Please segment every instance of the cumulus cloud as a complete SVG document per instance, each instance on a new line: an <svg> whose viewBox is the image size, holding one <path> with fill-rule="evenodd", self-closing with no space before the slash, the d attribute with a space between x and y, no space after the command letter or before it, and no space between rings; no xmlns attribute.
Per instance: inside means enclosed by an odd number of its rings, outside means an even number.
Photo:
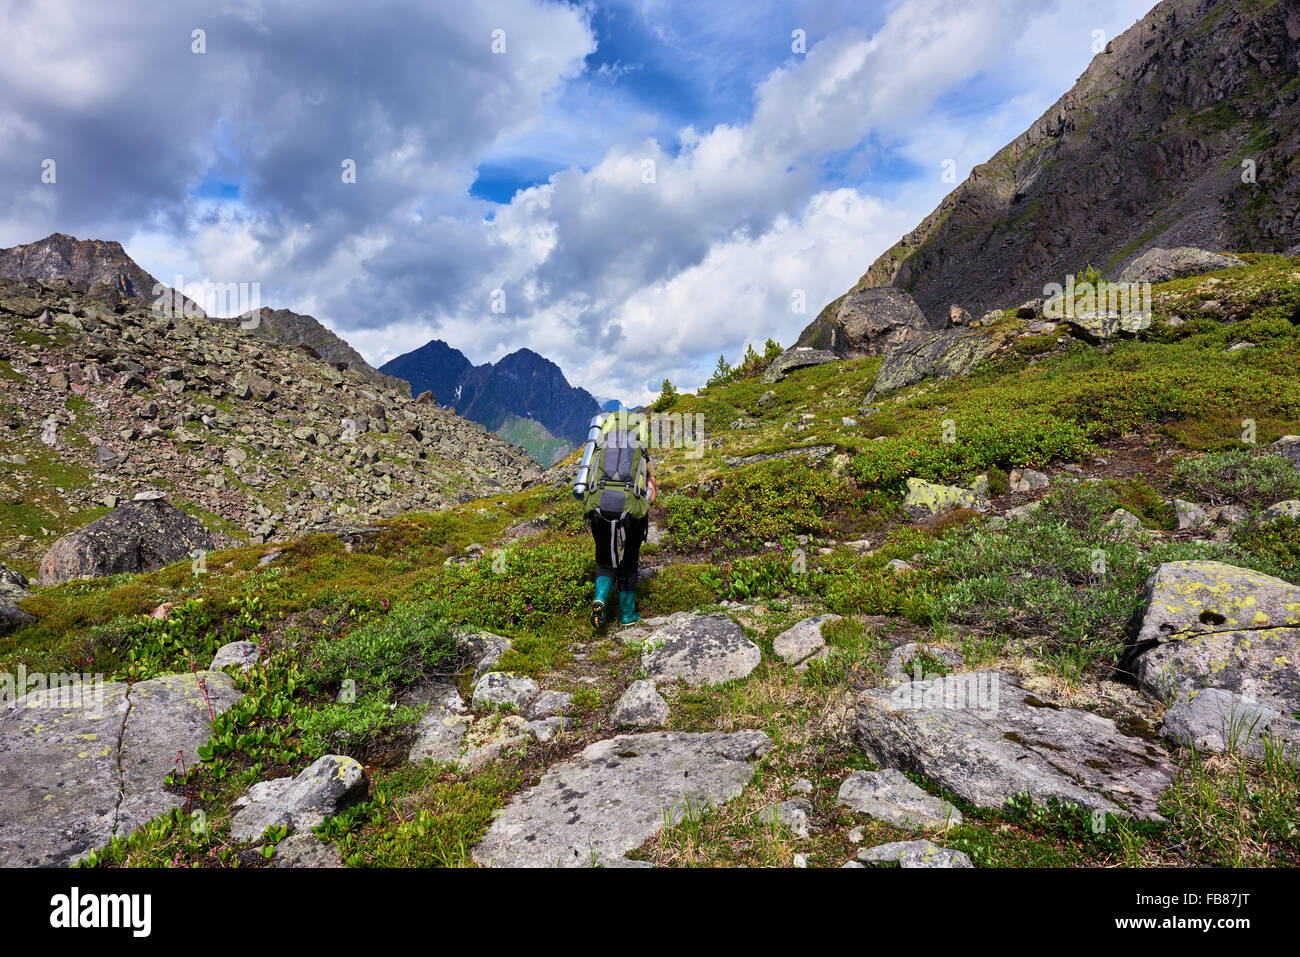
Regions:
<svg viewBox="0 0 1300 957"><path fill-rule="evenodd" d="M1093 27L1118 32L1143 12L1143 0L1101 0L1087 7L1034 0L910 0L872 7L848 3L702 5L666 0L628 0L600 9L533 0L421 6L397 2L262 4L144 0L130 15L91 0L0 1L9 41L0 69L7 102L0 106L0 245L31 241L52 231L119 240L158 277L260 282L263 303L315 314L377 364L439 336L481 362L525 345L558 361L572 380L596 392L642 401L665 375L687 388L700 384L721 351L734 359L748 342L791 338L952 187L938 179L941 159L953 156L963 176L1059 96L1088 61ZM560 170L499 205L471 194L480 165L530 156ZM657 59L627 49L600 59L594 21L612 8L663 44ZM684 73L671 102L644 91L668 62ZM793 27L809 30L807 55L789 51ZM40 184L40 163L57 159L58 184ZM667 126L664 117L687 115L698 98L698 118ZM341 181L345 159L356 161L357 183ZM791 312L794 291L804 290L807 313ZM196 29L205 31L206 54L191 52ZM491 52L495 30L504 30L505 54ZM981 89L985 102L962 101L963 89Z"/></svg>

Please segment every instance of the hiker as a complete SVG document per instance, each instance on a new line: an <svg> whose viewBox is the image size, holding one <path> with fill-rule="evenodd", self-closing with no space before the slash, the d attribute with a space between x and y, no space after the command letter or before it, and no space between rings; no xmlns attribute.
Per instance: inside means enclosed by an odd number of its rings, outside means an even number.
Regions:
<svg viewBox="0 0 1300 957"><path fill-rule="evenodd" d="M650 507L657 495L656 471L649 454L649 423L643 414L621 411L593 419L574 494L583 500L585 512L592 530L597 568L591 618L594 629L605 626L610 593L617 584L621 622L627 626L641 619L636 610L635 591L638 579L639 550L648 533Z"/></svg>

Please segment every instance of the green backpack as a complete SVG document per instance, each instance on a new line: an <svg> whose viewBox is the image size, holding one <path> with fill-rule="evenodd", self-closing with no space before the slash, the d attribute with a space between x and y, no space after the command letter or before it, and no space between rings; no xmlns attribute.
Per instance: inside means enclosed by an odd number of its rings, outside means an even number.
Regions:
<svg viewBox="0 0 1300 957"><path fill-rule="evenodd" d="M584 497L584 515L598 515L608 521L622 521L628 518L642 519L648 516L650 507L648 492L648 424L642 415L612 414L604 423L597 441L597 449L593 462L592 480Z"/></svg>

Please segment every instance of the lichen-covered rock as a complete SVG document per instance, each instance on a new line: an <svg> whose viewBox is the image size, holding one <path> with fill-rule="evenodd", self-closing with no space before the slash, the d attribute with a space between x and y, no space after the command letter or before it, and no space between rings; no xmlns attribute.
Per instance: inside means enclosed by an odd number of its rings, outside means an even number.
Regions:
<svg viewBox="0 0 1300 957"><path fill-rule="evenodd" d="M918 521L961 508L983 511L988 508L988 499L974 491L958 487L940 485L916 478L907 478L902 510L913 520Z"/></svg>
<svg viewBox="0 0 1300 957"><path fill-rule="evenodd" d="M39 580L43 586L79 578L96 578L126 572L134 573L151 571L190 557L195 550L207 551L214 548L213 538L200 523L181 510L162 500L140 500L125 503L107 515L57 540L40 563Z"/></svg>
<svg viewBox="0 0 1300 957"><path fill-rule="evenodd" d="M1204 689L1220 689L1251 697L1271 707L1289 711L1300 710L1300 629L1285 627L1189 634L1180 640L1165 641L1145 651L1137 658L1135 672L1140 686L1160 699L1168 701Z"/></svg>
<svg viewBox="0 0 1300 957"><path fill-rule="evenodd" d="M923 332L890 350L882 362L867 398L868 402L879 396L932 377L944 380L963 376L998 352L1002 344L1001 338L979 329L958 329L935 332Z"/></svg>
<svg viewBox="0 0 1300 957"><path fill-rule="evenodd" d="M667 721L669 714L669 707L667 702L657 691L652 681L639 680L632 683L617 702L610 714L610 722L617 726L647 727L661 725Z"/></svg>
<svg viewBox="0 0 1300 957"><path fill-rule="evenodd" d="M1233 751L1262 759L1270 752L1292 763L1300 763L1300 722L1283 712L1237 694L1215 688L1207 688L1176 700L1166 713L1160 733L1164 737L1181 745L1194 747L1201 753L1225 753Z"/></svg>
<svg viewBox="0 0 1300 957"><path fill-rule="evenodd" d="M1136 258L1120 272L1117 281L1121 283L1160 283L1183 277L1211 272L1245 265L1243 260L1217 254L1193 247L1179 247L1171 249L1151 248Z"/></svg>
<svg viewBox="0 0 1300 957"><path fill-rule="evenodd" d="M290 833L305 831L318 826L327 818L364 799L368 789L368 780L360 763L351 757L326 754L296 776L257 783L233 805L239 809L231 821L230 836L235 841L251 841L259 839L268 827L287 826Z"/></svg>
<svg viewBox="0 0 1300 957"><path fill-rule="evenodd" d="M643 654L642 665L651 681L659 681L679 678L689 685L715 684L747 677L761 662L761 650L744 636L743 629L726 615L716 614L683 618L656 631L649 640L650 649Z"/></svg>
<svg viewBox="0 0 1300 957"><path fill-rule="evenodd" d="M342 868L344 864L341 853L335 844L327 843L311 832L300 832L288 836L277 844L272 866L276 868Z"/></svg>
<svg viewBox="0 0 1300 957"><path fill-rule="evenodd" d="M796 666L810 659L827 646L821 633L822 627L827 623L841 620L840 616L831 614L812 617L799 622L773 639L773 650L777 657L788 664Z"/></svg>
<svg viewBox="0 0 1300 957"><path fill-rule="evenodd" d="M475 666L474 678L478 678L497 664L504 653L512 647L509 639L486 631L466 631L455 635L458 650L468 658Z"/></svg>
<svg viewBox="0 0 1300 957"><path fill-rule="evenodd" d="M792 372L796 370L839 361L840 357L828 350L814 349L803 347L794 347L783 352L774 360L763 373L762 381L767 384L773 384L781 381Z"/></svg>
<svg viewBox="0 0 1300 957"><path fill-rule="evenodd" d="M1100 344L1112 338L1131 338L1150 328L1150 316L1110 311L1088 311L1064 318L1068 327L1074 335L1092 344Z"/></svg>
<svg viewBox="0 0 1300 957"><path fill-rule="evenodd" d="M473 707L480 710L495 707L510 706L522 712L540 691L535 679L506 672L488 672L480 677L474 686L472 698Z"/></svg>
<svg viewBox="0 0 1300 957"><path fill-rule="evenodd" d="M669 732L623 735L591 744L575 758L549 768L537 786L511 800L490 826L482 841L472 850L474 860L481 865L501 867L572 867L617 866L627 861L624 855L658 834L668 821L680 821L689 808L715 807L738 796L755 773L751 760L768 751L772 742L759 730L730 733L689 734Z"/></svg>
<svg viewBox="0 0 1300 957"><path fill-rule="evenodd" d="M1053 798L1125 816L1163 820L1156 810L1160 794L1171 785L1175 770L1162 750L1147 742L1120 733L1113 722L1093 714L1047 703L1019 686L1014 676L999 672L971 672L943 678L866 691L857 697L856 739L868 757L881 766L913 771L974 806L999 808L1022 792L1041 803Z"/></svg>
<svg viewBox="0 0 1300 957"><path fill-rule="evenodd" d="M908 293L902 289L885 286L857 290L832 303L800 336L796 345L828 350L841 358L850 360L885 354L920 335L937 330L938 326L930 323Z"/></svg>
<svg viewBox="0 0 1300 957"><path fill-rule="evenodd" d="M529 704L525 716L530 720L540 720L563 714L571 708L573 697L572 693L549 690L542 690Z"/></svg>
<svg viewBox="0 0 1300 957"><path fill-rule="evenodd" d="M927 793L894 768L875 772L855 771L842 784L837 796L837 804L899 826L917 828L950 827L962 824L963 814L948 802Z"/></svg>
<svg viewBox="0 0 1300 957"><path fill-rule="evenodd" d="M1300 500L1286 500L1274 504L1265 509L1262 517L1262 521L1275 521L1283 518L1287 518L1300 520Z"/></svg>
<svg viewBox="0 0 1300 957"><path fill-rule="evenodd" d="M19 603L29 596L27 579L23 575L0 564L0 635L34 622L34 618L19 607Z"/></svg>
<svg viewBox="0 0 1300 957"><path fill-rule="evenodd" d="M208 670L219 671L235 665L244 671L250 670L258 661L260 657L259 647L256 643L249 641L235 641L222 646L215 654Z"/></svg>
<svg viewBox="0 0 1300 957"><path fill-rule="evenodd" d="M460 756L462 740L472 719L456 687L450 684L439 684L428 690L425 696L428 708L416 728L417 737L408 756L408 760L416 763L426 760L438 762L453 762Z"/></svg>
<svg viewBox="0 0 1300 957"><path fill-rule="evenodd" d="M117 836L127 835L150 819L183 803L183 798L163 788L163 779L175 766L178 750L192 763L211 735L210 707L219 715L241 698L230 677L218 671L168 675L136 683L72 683L72 675L58 687L31 691L8 707L0 707L0 867L67 866Z"/></svg>
<svg viewBox="0 0 1300 957"><path fill-rule="evenodd" d="M885 844L863 849L858 852L858 860L873 863L897 862L901 868L908 869L933 868L972 868L973 864L964 853L939 847L928 841L908 841Z"/></svg>

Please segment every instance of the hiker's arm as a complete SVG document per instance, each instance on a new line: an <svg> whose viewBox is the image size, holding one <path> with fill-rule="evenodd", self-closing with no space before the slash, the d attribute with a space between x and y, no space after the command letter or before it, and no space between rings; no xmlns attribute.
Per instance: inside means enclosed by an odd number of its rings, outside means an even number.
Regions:
<svg viewBox="0 0 1300 957"><path fill-rule="evenodd" d="M653 460L647 458L647 475L649 491L649 502L653 503L657 496L657 486L656 469Z"/></svg>

